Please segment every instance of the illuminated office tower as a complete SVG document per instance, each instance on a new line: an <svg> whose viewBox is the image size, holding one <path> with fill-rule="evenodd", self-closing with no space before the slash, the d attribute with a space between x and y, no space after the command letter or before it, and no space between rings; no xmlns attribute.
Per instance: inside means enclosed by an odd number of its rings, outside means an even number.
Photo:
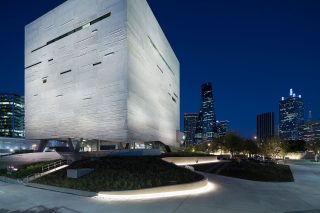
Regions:
<svg viewBox="0 0 320 213"><path fill-rule="evenodd" d="M16 138L24 137L24 98L25 97L14 94L9 94L1 93L0 96L0 137L18 137Z"/></svg>
<svg viewBox="0 0 320 213"><path fill-rule="evenodd" d="M217 121L216 124L218 137L222 137L226 135L229 130L230 124L231 123L227 120L223 120L225 121Z"/></svg>
<svg viewBox="0 0 320 213"><path fill-rule="evenodd" d="M197 113L185 113L184 116L184 129L185 141L184 141L186 145L196 144L195 143L195 134L198 117L199 114Z"/></svg>
<svg viewBox="0 0 320 213"><path fill-rule="evenodd" d="M197 143L199 143L207 141L212 141L213 139L217 137L216 118L216 116L214 106L214 102L212 86L210 82L201 85L201 105L199 114L198 119L195 136Z"/></svg>
<svg viewBox="0 0 320 213"><path fill-rule="evenodd" d="M288 98L284 98L283 96L279 104L279 135L282 139L289 140L300 140L301 138L299 131L300 126L304 123L304 104L303 99L301 95L297 96L293 91L294 90L290 89L290 94Z"/></svg>

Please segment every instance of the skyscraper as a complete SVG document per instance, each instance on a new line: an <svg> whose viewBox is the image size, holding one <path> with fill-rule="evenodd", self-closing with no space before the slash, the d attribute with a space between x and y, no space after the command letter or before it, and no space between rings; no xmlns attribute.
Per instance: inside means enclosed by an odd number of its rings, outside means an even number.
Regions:
<svg viewBox="0 0 320 213"><path fill-rule="evenodd" d="M201 85L201 104L197 125L196 132L195 136L198 143L200 142L209 141L213 140L217 135L216 120L216 116L214 106L214 100L213 95L212 84L209 82Z"/></svg>
<svg viewBox="0 0 320 213"><path fill-rule="evenodd" d="M3 137L24 137L24 97L14 94L0 94L0 136Z"/></svg>
<svg viewBox="0 0 320 213"><path fill-rule="evenodd" d="M185 139L185 144L188 145L195 144L195 134L197 122L199 114L197 113L185 113L184 116L184 133L186 138Z"/></svg>
<svg viewBox="0 0 320 213"><path fill-rule="evenodd" d="M270 138L275 136L275 127L274 112L268 112L258 115L257 114L256 124L257 138L259 142L265 142L266 139Z"/></svg>
<svg viewBox="0 0 320 213"><path fill-rule="evenodd" d="M298 140L302 138L299 135L299 128L304 122L304 104L303 99L300 94L298 97L294 92L293 94L293 89L290 89L290 94L288 98L284 98L283 96L279 104L279 135L282 139L289 140Z"/></svg>
<svg viewBox="0 0 320 213"><path fill-rule="evenodd" d="M299 132L301 136L300 139L305 141L306 142L311 142L315 140L320 140L320 121L308 121L304 123L306 124L301 125L300 128Z"/></svg>
<svg viewBox="0 0 320 213"><path fill-rule="evenodd" d="M48 141L52 139L69 142L73 139L77 144L80 140L93 143L97 141L105 146L109 144L122 147L124 142L127 147L148 142L161 142L170 146L179 146L177 139L177 133L180 129L180 65L177 58L146 0L69 0L29 24L25 28L25 87L26 109L26 138L42 140L41 147Z"/></svg>
<svg viewBox="0 0 320 213"><path fill-rule="evenodd" d="M223 121L218 121L216 122L217 130L218 137L222 137L226 135L226 134L229 130L230 122L227 120Z"/></svg>

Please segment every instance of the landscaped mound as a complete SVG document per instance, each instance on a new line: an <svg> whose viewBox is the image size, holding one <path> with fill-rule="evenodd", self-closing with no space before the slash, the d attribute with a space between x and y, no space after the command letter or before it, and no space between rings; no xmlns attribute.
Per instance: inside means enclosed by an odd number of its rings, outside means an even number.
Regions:
<svg viewBox="0 0 320 213"><path fill-rule="evenodd" d="M284 165L272 163L263 163L247 161L241 161L240 163L236 162L230 162L217 164L213 164L195 165L195 169L199 171L208 172L220 175L238 178L257 181L274 182L290 182L294 181L292 173L288 165Z"/></svg>
<svg viewBox="0 0 320 213"><path fill-rule="evenodd" d="M11 178L18 179L22 179L27 177L28 176L33 175L37 173L41 173L42 171L42 167L54 162L55 161L44 161L46 162L41 162L30 164L24 165L17 169L19 170L15 171L11 171L13 172L11 174L7 174L6 169L1 170L0 172L0 176L3 175Z"/></svg>
<svg viewBox="0 0 320 213"><path fill-rule="evenodd" d="M106 191L113 191L132 190L171 185L195 182L203 179L204 177L187 169L165 162L158 158L154 157L120 157L116 158L100 158L92 160L82 160L74 163L67 169L91 168L95 170L91 173L78 179L73 179L67 178L67 173L66 168L33 181L36 183L68 188L95 192Z"/></svg>

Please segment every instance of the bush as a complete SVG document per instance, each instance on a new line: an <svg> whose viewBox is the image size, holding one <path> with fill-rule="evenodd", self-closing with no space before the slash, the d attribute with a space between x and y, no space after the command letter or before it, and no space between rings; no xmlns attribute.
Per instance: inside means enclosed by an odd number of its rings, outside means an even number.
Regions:
<svg viewBox="0 0 320 213"><path fill-rule="evenodd" d="M189 183L203 179L202 175L193 172L187 169L182 168L170 163L168 163L156 157L120 157L116 158L102 158L94 160L84 160L78 161L70 165L69 169L94 168L93 172L78 179L70 179L66 177L66 169L61 170L43 177L34 181L37 183L69 188L81 190L97 192L102 191L112 191L131 190L163 186L177 184Z"/></svg>

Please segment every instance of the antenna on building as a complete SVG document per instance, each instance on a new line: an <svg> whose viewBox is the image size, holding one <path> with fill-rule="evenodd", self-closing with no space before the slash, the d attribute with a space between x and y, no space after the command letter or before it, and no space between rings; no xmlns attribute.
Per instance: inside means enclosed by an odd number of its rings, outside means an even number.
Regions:
<svg viewBox="0 0 320 213"><path fill-rule="evenodd" d="M293 89L291 87L290 92L290 96L293 96Z"/></svg>

